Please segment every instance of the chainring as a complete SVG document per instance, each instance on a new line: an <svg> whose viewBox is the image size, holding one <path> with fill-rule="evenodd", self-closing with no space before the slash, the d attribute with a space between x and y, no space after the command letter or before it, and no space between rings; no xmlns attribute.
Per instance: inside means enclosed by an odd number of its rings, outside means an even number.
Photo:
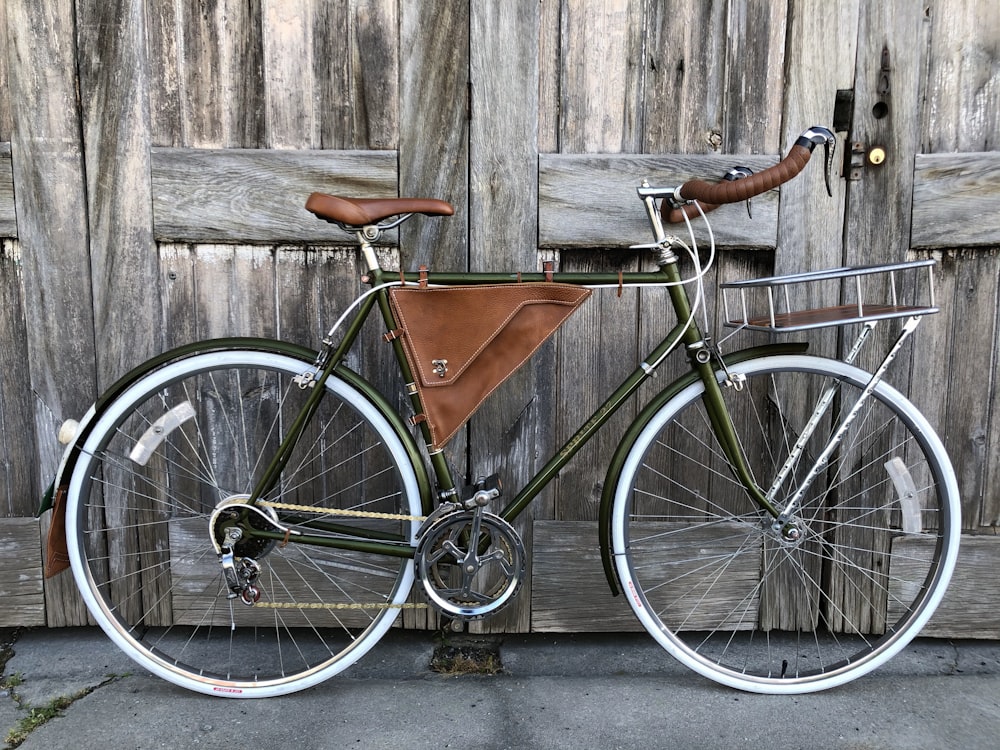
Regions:
<svg viewBox="0 0 1000 750"><path fill-rule="evenodd" d="M492 614L511 602L523 583L526 558L522 541L512 526L496 515L478 509L473 511L458 510L444 515L422 531L415 555L416 572L431 602L449 617L460 620L477 620Z"/></svg>

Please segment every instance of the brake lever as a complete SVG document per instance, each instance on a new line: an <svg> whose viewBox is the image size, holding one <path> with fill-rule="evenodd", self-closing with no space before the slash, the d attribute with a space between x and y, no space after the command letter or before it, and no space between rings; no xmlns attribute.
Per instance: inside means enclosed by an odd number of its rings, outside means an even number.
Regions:
<svg viewBox="0 0 1000 750"><path fill-rule="evenodd" d="M823 144L825 152L825 170L824 177L828 195L832 198L832 169L836 142L836 138L832 131L822 126L814 126L803 132L797 141L811 150L817 145Z"/></svg>
<svg viewBox="0 0 1000 750"><path fill-rule="evenodd" d="M752 176L754 173L752 169L744 166L736 166L731 169L725 174L723 179L727 181L733 181ZM752 219L751 201L749 198L746 203L748 214L748 218Z"/></svg>

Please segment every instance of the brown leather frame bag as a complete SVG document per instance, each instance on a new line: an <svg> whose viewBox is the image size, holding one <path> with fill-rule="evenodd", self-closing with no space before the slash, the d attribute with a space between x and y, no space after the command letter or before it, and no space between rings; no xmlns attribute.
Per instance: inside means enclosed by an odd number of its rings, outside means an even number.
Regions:
<svg viewBox="0 0 1000 750"><path fill-rule="evenodd" d="M428 288L410 286L393 288L389 293L392 309L400 328L394 334L400 336L430 431L433 450L445 445L491 393L526 361L590 295L590 289L558 283L517 284Z"/></svg>

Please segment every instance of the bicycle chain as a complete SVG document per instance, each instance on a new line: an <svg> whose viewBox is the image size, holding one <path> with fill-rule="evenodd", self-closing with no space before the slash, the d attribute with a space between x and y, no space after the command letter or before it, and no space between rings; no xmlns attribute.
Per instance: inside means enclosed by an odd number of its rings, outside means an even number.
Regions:
<svg viewBox="0 0 1000 750"><path fill-rule="evenodd" d="M426 516L419 516L339 509L300 505L260 500L260 505L276 509L289 510L327 515L345 516L361 518L372 518L393 520L416 521L421 522L426 520Z"/></svg>
<svg viewBox="0 0 1000 750"><path fill-rule="evenodd" d="M427 603L329 603L261 602L254 603L254 608L285 609L367 610L376 609L387 609L410 610L430 608ZM427 517L364 511L347 510L300 505L270 501L259 501L260 505L276 509L329 515L423 522Z"/></svg>

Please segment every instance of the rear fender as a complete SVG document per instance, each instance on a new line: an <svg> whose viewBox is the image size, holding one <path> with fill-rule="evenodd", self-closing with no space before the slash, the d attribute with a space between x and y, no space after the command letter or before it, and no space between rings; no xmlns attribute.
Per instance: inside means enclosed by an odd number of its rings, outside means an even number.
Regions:
<svg viewBox="0 0 1000 750"><path fill-rule="evenodd" d="M38 516L53 508L55 495L65 491L80 455L80 448L85 442L93 427L111 402L149 371L198 354L237 348L281 354L302 360L304 364L310 365L315 361L316 352L305 347L275 340L252 338L227 338L204 341L186 345L164 353L140 365L121 378L105 391L84 415L65 451L55 477L42 499ZM381 394L357 373L339 365L335 370L336 375L351 385L379 410L391 425L407 451L416 474L424 513L429 513L432 508L432 491L421 454L404 422Z"/></svg>

